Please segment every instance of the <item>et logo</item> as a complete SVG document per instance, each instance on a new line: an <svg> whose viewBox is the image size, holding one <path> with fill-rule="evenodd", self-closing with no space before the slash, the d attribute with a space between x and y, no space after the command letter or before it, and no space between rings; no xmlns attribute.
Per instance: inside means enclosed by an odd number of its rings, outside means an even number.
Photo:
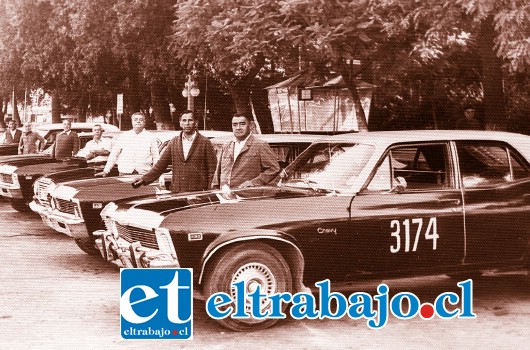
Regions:
<svg viewBox="0 0 530 350"><path fill-rule="evenodd" d="M192 340L193 304L192 269L175 268L147 269L127 268L121 269L120 276L121 289L120 306L120 327L122 339L165 339Z"/></svg>

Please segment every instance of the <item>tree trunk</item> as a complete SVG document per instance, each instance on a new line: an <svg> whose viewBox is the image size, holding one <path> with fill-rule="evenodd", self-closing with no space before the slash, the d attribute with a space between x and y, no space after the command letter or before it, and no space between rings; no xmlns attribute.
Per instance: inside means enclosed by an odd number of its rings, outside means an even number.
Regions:
<svg viewBox="0 0 530 350"><path fill-rule="evenodd" d="M57 90L55 90L50 93L51 97L52 111L52 123L61 123L61 106L60 95Z"/></svg>
<svg viewBox="0 0 530 350"><path fill-rule="evenodd" d="M161 80L151 84L150 88L150 92L151 100L154 116L154 120L156 123L156 128L160 130L175 130L171 117L171 113L169 108L168 95L168 91L166 81Z"/></svg>
<svg viewBox="0 0 530 350"><path fill-rule="evenodd" d="M493 16L488 16L481 24L481 28L479 38L479 47L482 65L484 100L485 126L485 130L507 130L507 125L505 106L505 99L503 87L502 60L496 54L494 50L494 45L495 31L493 21Z"/></svg>
<svg viewBox="0 0 530 350"><path fill-rule="evenodd" d="M140 81L138 63L138 57L133 53L128 56L128 64L129 68L127 76L127 84L128 88L124 94L124 109L123 114L120 118L119 126L121 130L130 130L132 127L130 116L134 113L141 110L140 91L139 93L140 85Z"/></svg>
<svg viewBox="0 0 530 350"><path fill-rule="evenodd" d="M7 101L10 99L7 98L3 98L2 114L4 117L7 113L7 109L8 105Z"/></svg>
<svg viewBox="0 0 530 350"><path fill-rule="evenodd" d="M80 122L85 122L86 120L86 115L88 107L88 96L84 89L83 90L79 99L77 109L77 121Z"/></svg>
<svg viewBox="0 0 530 350"><path fill-rule="evenodd" d="M250 91L247 85L240 82L236 84L231 84L225 83L225 86L229 92L233 100L235 108L237 114L242 114L246 115L251 116L251 110L249 102Z"/></svg>
<svg viewBox="0 0 530 350"><path fill-rule="evenodd" d="M365 114L360 100L354 75L352 73L352 65L348 64L339 65L340 72L347 85L350 92L351 92L355 110L357 118L358 132L368 132L368 126Z"/></svg>
<svg viewBox="0 0 530 350"><path fill-rule="evenodd" d="M13 119L19 127L20 126L22 125L22 120L21 122L20 115L18 109L18 102L15 94L13 94L13 107L12 105L13 113Z"/></svg>
<svg viewBox="0 0 530 350"><path fill-rule="evenodd" d="M255 78L265 63L265 59L262 53L259 52L254 55L253 65L249 70L247 74L236 81L235 81L233 73L223 79L222 80L223 85L229 92L233 99L233 100L237 114L244 114L252 117L252 114L250 106L250 92Z"/></svg>

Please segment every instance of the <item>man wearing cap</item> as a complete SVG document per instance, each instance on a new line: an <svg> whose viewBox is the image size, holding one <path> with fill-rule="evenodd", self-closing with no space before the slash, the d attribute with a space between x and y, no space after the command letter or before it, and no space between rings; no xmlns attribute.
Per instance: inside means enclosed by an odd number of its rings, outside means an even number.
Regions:
<svg viewBox="0 0 530 350"><path fill-rule="evenodd" d="M158 145L156 139L152 133L145 130L146 118L144 114L140 112L136 112L131 116L133 129L122 133L117 138L113 146L104 168L103 172L97 173L96 176L107 176L115 164L117 164L120 175L143 174L147 173L158 160L159 156Z"/></svg>
<svg viewBox="0 0 530 350"><path fill-rule="evenodd" d="M70 119L63 119L63 131L57 135L52 151L52 157L57 159L66 158L70 158L76 154L79 150L79 138L76 132L71 130L71 123L72 123Z"/></svg>

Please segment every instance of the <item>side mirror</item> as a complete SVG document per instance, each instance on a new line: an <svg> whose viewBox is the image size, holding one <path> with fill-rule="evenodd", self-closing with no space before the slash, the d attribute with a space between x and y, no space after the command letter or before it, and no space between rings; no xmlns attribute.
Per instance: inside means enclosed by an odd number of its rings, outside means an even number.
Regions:
<svg viewBox="0 0 530 350"><path fill-rule="evenodd" d="M405 179L403 177L399 176L395 178L394 179L394 184L391 190L389 191L392 193L401 193L405 191L407 187L407 183Z"/></svg>

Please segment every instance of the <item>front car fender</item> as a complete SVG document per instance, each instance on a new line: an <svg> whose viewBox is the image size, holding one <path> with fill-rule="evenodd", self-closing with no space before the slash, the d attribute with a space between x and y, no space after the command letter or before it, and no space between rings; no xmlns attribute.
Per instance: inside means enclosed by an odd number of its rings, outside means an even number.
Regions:
<svg viewBox="0 0 530 350"><path fill-rule="evenodd" d="M199 277L198 284L202 285L206 268L213 259L212 258L223 251L227 247L243 242L258 241L266 243L277 249L286 261L290 268L293 279L293 292L310 290L303 285L304 257L295 239L291 236L282 232L272 230L260 229L251 229L253 230L237 231L230 232L219 236L207 246L203 254L201 261L201 269Z"/></svg>

